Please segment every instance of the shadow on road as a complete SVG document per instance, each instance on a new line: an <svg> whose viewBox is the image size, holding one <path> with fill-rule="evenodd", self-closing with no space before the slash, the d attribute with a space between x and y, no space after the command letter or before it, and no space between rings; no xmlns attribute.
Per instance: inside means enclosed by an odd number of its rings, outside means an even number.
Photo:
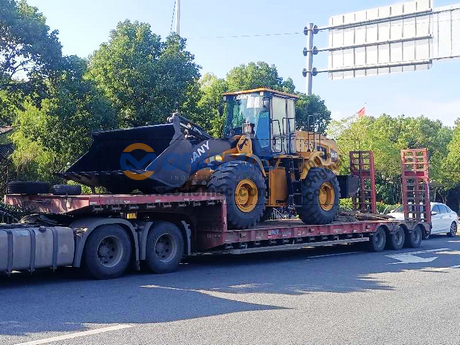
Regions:
<svg viewBox="0 0 460 345"><path fill-rule="evenodd" d="M154 275L146 273L133 273L116 280L106 281L92 281L80 276L72 269L64 269L54 273L46 271L36 273L32 277L26 274L17 274L8 278L0 276L0 297L2 304L0 315L0 335L11 335L18 336L41 332L68 332L85 330L89 324L146 323L161 323L242 312L285 309L279 306L239 301L243 295L254 294L297 295L321 292L344 293L372 290L393 290L385 282L375 278L375 274L387 272L399 272L411 269L425 269L433 267L433 263L422 263L409 266L395 264L386 255L397 253L393 251L378 253L356 252L361 249L356 246L344 246L337 248L329 248L240 256L213 256L190 258L185 261L178 272L164 275ZM424 243L424 249L448 247L459 248L460 240L436 237ZM452 252L444 257L450 265L459 264L458 255Z"/></svg>

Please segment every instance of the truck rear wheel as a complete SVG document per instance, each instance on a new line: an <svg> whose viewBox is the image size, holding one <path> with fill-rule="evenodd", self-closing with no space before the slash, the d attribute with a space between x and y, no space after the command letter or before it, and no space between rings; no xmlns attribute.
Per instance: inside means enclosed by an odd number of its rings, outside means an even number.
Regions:
<svg viewBox="0 0 460 345"><path fill-rule="evenodd" d="M225 163L218 167L211 177L208 183L209 190L217 193L221 193L225 195L227 203L227 215L229 228L234 229L245 229L253 226L260 221L264 212L266 203L266 187L264 179L259 169L255 166L247 162L238 161Z"/></svg>
<svg viewBox="0 0 460 345"><path fill-rule="evenodd" d="M299 207L297 207L297 212L304 223L313 225L318 224L329 224L333 222L339 210L339 205L340 187L336 176L331 170L324 168L312 168L309 172L307 178L302 181L302 200L303 204Z"/></svg>
<svg viewBox="0 0 460 345"><path fill-rule="evenodd" d="M83 256L83 266L86 272L92 277L98 279L111 279L120 277L127 269L132 257L132 249L130 237L124 229L119 225L104 225L94 230L86 241Z"/></svg>
<svg viewBox="0 0 460 345"><path fill-rule="evenodd" d="M423 236L423 232L421 228L421 226L416 226L408 235L406 232L406 235L405 246L411 248L418 248L422 245L421 244Z"/></svg>
<svg viewBox="0 0 460 345"><path fill-rule="evenodd" d="M395 250L399 250L403 248L405 241L405 232L404 230L400 225L395 232L394 232L389 236L388 245L389 248Z"/></svg>
<svg viewBox="0 0 460 345"><path fill-rule="evenodd" d="M386 233L383 227L379 226L376 231L370 238L368 245L369 250L373 252L380 252L384 250L385 249L386 241Z"/></svg>
<svg viewBox="0 0 460 345"><path fill-rule="evenodd" d="M147 240L146 264L151 271L155 273L169 273L177 270L184 254L184 238L179 228L175 224L168 222L161 222L154 225L149 232Z"/></svg>

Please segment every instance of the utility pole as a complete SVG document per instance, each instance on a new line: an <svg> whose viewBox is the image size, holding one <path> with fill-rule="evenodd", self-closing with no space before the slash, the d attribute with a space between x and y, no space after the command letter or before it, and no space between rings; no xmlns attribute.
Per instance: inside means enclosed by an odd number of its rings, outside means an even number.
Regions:
<svg viewBox="0 0 460 345"><path fill-rule="evenodd" d="M180 35L180 15L181 5L180 0L176 0L176 4L175 19L175 32L179 37Z"/></svg>

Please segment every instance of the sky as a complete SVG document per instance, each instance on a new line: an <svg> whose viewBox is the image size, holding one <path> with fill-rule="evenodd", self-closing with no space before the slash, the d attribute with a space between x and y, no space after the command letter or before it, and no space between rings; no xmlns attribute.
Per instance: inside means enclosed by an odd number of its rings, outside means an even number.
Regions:
<svg viewBox="0 0 460 345"><path fill-rule="evenodd" d="M187 39L187 49L195 55L195 60L201 67L201 75L210 72L222 78L234 67L244 63L262 61L276 65L280 76L284 78L291 77L298 91L305 92L306 81L302 74L306 61L302 53L307 41L302 29L310 22L320 26L327 25L330 16L394 4L397 0L326 0L320 1L298 0L234 0L230 1L214 0L181 0L181 36ZM432 119L440 119L445 125L453 126L456 119L460 117L460 59L445 61L435 61L431 70L410 72L382 76L331 81L325 73L315 76L313 83L313 92L323 98L335 119L351 116L365 106L368 115L377 116L381 114L413 116L424 115ZM47 24L54 30L58 30L64 54L88 57L104 42L108 41L110 31L116 27L117 23L126 19L150 23L153 32L165 38L170 32L175 0L28 0L29 4L37 7L47 18ZM315 55L314 66L321 70L327 68L327 52ZM315 38L315 45L321 48L327 46L327 33L321 31ZM458 0L434 0L435 7L453 5Z"/></svg>

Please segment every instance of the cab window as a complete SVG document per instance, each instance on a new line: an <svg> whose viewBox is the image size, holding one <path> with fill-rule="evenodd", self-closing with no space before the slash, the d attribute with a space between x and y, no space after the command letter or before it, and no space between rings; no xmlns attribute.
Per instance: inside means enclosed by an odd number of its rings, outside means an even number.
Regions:
<svg viewBox="0 0 460 345"><path fill-rule="evenodd" d="M438 205L440 210L440 213L448 213L447 207L443 205Z"/></svg>

